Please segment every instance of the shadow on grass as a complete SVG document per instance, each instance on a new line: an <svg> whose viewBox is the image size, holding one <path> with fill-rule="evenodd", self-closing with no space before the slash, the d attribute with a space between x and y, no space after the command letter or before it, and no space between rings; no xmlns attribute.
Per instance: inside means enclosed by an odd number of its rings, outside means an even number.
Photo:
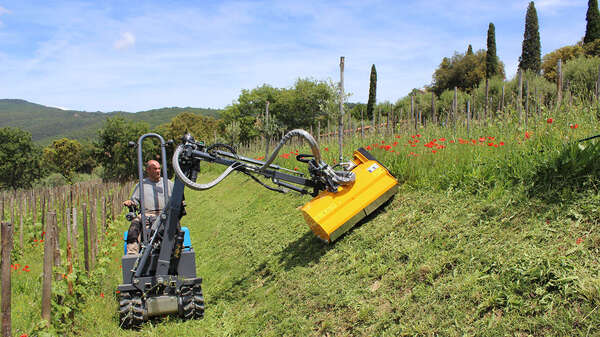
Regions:
<svg viewBox="0 0 600 337"><path fill-rule="evenodd" d="M538 168L533 174L532 179L532 184L528 189L527 193L530 198L538 198L548 203L558 203L570 200L578 193L591 189L597 192L600 185L600 142L588 142L586 143L576 143L567 145L553 158L549 160Z"/></svg>
<svg viewBox="0 0 600 337"><path fill-rule="evenodd" d="M377 215L386 211L386 209L391 203L394 198L394 196L385 202L373 212L361 220L346 232L341 235L337 240L329 244L322 241L313 234L312 231L307 231L303 236L291 243L279 253L280 256L279 261L286 271L299 266L305 266L313 263L317 263L324 254L330 249L334 249L337 243L343 241L351 233L358 228L374 219Z"/></svg>

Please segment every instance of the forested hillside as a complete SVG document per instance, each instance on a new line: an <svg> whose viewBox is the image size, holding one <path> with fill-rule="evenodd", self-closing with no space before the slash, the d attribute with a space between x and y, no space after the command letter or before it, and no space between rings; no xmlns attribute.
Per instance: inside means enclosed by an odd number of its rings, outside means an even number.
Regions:
<svg viewBox="0 0 600 337"><path fill-rule="evenodd" d="M31 133L33 141L42 144L49 144L52 140L64 137L79 140L90 140L96 137L96 130L100 129L107 117L119 115L131 120L148 122L150 129L168 122L181 112L190 112L207 116L220 117L220 110L187 107L183 108L172 107L142 111L135 113L121 111L107 112L91 112L71 110L65 110L58 108L41 105L18 99L0 99L0 127L16 127Z"/></svg>

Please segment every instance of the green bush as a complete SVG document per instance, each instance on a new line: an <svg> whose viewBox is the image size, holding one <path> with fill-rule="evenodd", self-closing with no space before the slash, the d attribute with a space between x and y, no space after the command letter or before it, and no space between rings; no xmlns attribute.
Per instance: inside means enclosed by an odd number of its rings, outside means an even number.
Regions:
<svg viewBox="0 0 600 337"><path fill-rule="evenodd" d="M600 57L587 57L581 56L574 59L565 64L563 72L563 87L569 89L571 93L576 93L577 96L583 98L592 98L595 91L596 83L598 79L598 71L600 64Z"/></svg>

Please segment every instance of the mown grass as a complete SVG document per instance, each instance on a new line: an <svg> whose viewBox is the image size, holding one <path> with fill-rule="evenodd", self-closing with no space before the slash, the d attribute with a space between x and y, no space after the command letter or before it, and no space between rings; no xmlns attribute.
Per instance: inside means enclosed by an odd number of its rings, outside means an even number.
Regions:
<svg viewBox="0 0 600 337"><path fill-rule="evenodd" d="M85 298L85 309L77 312L72 334L106 336L210 335L215 336L357 336L438 335L592 336L600 334L600 254L598 175L598 147L594 141L579 144L574 141L597 132L596 106L578 105L568 111L546 112L523 128L515 120L472 127L469 136L462 126L444 128L432 127L390 136L374 135L348 143L346 157L357 146L367 146L402 182L398 195L331 245L324 244L311 234L297 209L311 198L290 194L276 194L261 187L238 173L207 192L187 191L188 215L182 220L191 230L197 261L197 273L204 278L206 309L204 320L184 322L174 316L147 322L140 332L119 329L114 290L120 279L119 259L122 249L120 232L127 227L123 221L108 235L106 272ZM37 315L24 313L38 302L19 301L13 312L16 322L26 322ZM327 162L337 159L336 146L324 143L321 147ZM279 157L278 164L302 170L302 165ZM37 281L16 279L15 283L28 282L31 298L37 296L34 287ZM306 147L290 145L285 152L307 152ZM216 173L210 169L198 179L207 181ZM422 146L434 140L444 148Z"/></svg>

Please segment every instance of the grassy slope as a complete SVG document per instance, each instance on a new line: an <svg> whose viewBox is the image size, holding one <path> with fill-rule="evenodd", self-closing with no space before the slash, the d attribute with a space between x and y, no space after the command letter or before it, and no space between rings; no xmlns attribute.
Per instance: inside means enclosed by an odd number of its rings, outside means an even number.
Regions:
<svg viewBox="0 0 600 337"><path fill-rule="evenodd" d="M140 333L118 330L116 314L116 301L110 297L92 297L86 314L78 318L78 328L83 329L82 335L228 335L233 336L328 335L396 335L400 334L483 335L522 334L547 335L599 334L600 316L594 313L599 303L598 254L600 247L597 218L600 200L595 194L571 205L546 205L535 201L518 203L509 195L487 199L461 195L403 190L382 210L331 245L323 244L311 234L296 208L308 200L294 196L273 194L239 176L229 179L209 192L188 192L189 208L185 223L192 229L192 242L197 252L197 271L204 279L206 316L204 320L183 322L176 318L155 321L145 325ZM105 293L110 293L118 280L108 276ZM522 294L517 282L530 281ZM575 244L578 237L586 238L582 244Z"/></svg>

